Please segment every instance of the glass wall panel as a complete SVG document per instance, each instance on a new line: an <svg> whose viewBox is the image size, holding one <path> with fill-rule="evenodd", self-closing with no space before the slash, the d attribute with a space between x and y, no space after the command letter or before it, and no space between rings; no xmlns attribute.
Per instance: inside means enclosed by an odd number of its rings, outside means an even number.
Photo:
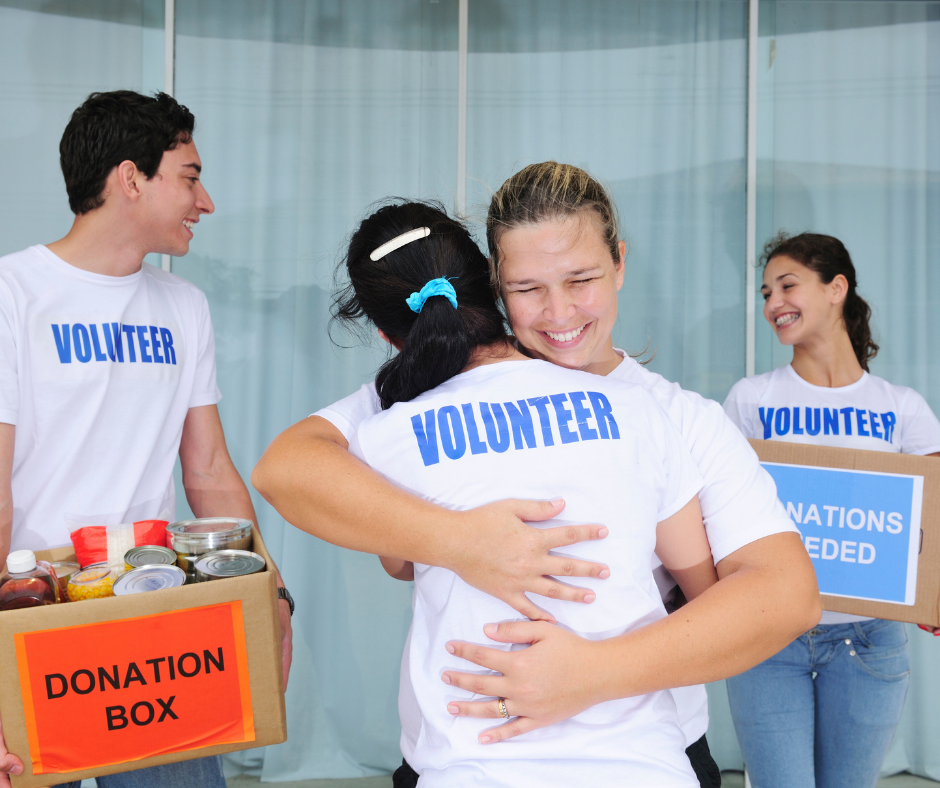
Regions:
<svg viewBox="0 0 940 788"><path fill-rule="evenodd" d="M809 230L834 235L845 243L857 268L860 292L874 308L874 330L881 349L871 371L897 383L915 387L940 411L940 355L938 301L940 246L940 148L936 145L940 124L940 2L786 2L761 3L758 239L763 241L782 228L794 233ZM758 320L758 372L789 362L791 351L779 345L766 322Z"/></svg>
<svg viewBox="0 0 940 788"><path fill-rule="evenodd" d="M118 4L101 0L72 4L0 0L0 171L7 186L0 190L0 256L32 245L57 240L68 232L72 220L59 163L58 143L73 110L93 91L120 89L152 91L163 88L163 1L131 0ZM79 13L71 6L82 6Z"/></svg>
<svg viewBox="0 0 940 788"><path fill-rule="evenodd" d="M689 0L590 0L576 5L558 0L490 1L470 4L468 170L469 204L484 216L490 194L511 174L529 163L552 159L583 166L607 185L618 205L629 253L615 341L633 353L648 345L658 350L650 368L707 396L721 398L744 371L744 217L746 102L746 2L693 2Z"/></svg>
<svg viewBox="0 0 940 788"><path fill-rule="evenodd" d="M387 2L179 0L177 7L177 97L197 115L196 141L204 164L203 179L217 210L200 222L188 256L173 260L173 270L207 292L216 332L221 414L234 460L245 479L267 445L281 430L369 381L387 351L377 338L372 348L342 349L331 344L328 327L333 272L350 234L374 201L392 195L440 199L452 208L456 175L457 6L409 0ZM410 618L411 585L388 579L375 558L335 548L288 526L259 496L254 497L263 531L298 606L294 622L294 661L287 701L290 741L262 756L256 752L233 756L233 763L273 780L368 775L393 768L399 763L397 697L399 663ZM356 339L338 330L333 336L348 346Z"/></svg>
<svg viewBox="0 0 940 788"><path fill-rule="evenodd" d="M916 389L940 413L940 223L940 15L940 3L837 0L761 0L758 63L758 240L761 244L780 230L820 232L841 238L851 254L858 273L859 291L873 309L873 330L881 351L871 364L871 373ZM940 758L935 747L940 727L927 699L939 692L936 643L910 625L911 683L903 716L882 772L887 775L904 770L940 780ZM709 741L722 768L732 768L741 761L720 684L711 690ZM758 310L756 356L758 374L785 364L793 358L791 349L781 346Z"/></svg>

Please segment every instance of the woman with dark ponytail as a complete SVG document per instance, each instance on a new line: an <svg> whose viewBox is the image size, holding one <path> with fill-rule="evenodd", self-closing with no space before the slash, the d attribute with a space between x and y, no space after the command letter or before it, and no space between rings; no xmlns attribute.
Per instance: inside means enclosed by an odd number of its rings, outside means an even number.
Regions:
<svg viewBox="0 0 940 788"><path fill-rule="evenodd" d="M482 671L468 692L444 670L462 668L452 641L479 640L485 624L524 619L507 603L473 588L448 569L383 557L382 563L392 577L415 580L412 625L403 659L400 704L403 753L423 786L630 785L698 787L674 703L666 689L625 698L610 676L623 676L621 662L606 656L607 639L664 624L667 615L651 571L654 550L691 600L717 581L696 494L702 482L677 430L644 388L527 358L509 340L485 259L465 229L436 206L419 203L388 204L365 220L353 236L345 263L350 283L337 300L334 316L344 320L368 319L399 352L380 369L375 385L383 410L359 423L348 450L396 485L450 509L463 510L511 497L542 499L564 490L567 516L577 521L604 523L610 533L604 542L583 542L566 548L570 560L605 561L611 578L586 580L596 600L590 605L570 605L552 598L544 606L571 637L589 640L596 652L589 675L599 688L574 717L536 723L520 715L514 723L524 733L510 748L484 747L495 718L509 719L521 713L501 692L501 673ZM487 715L460 716L461 707L478 695L496 697ZM482 650L497 662L509 646Z"/></svg>
<svg viewBox="0 0 940 788"><path fill-rule="evenodd" d="M426 260L420 277L395 282L395 300L385 287L408 255L441 246L456 223L424 206L396 206L364 221L346 261L352 284L339 301L337 317L369 317L404 355L393 364L393 381L418 379L409 372L427 329L403 301L433 279L448 279L459 307L456 316L446 297L429 297L423 309L442 308L435 318L459 319L476 297L491 326L501 318L492 299L498 288L516 348L541 361L594 375L584 385L598 395L617 382L643 388L675 424L704 482L701 500L711 551L707 564L716 566L722 579L681 611L629 635L605 640L601 660L598 641L546 623L607 602L607 588L623 575L601 559L621 553L615 544L606 552L608 519L573 506L570 489L582 489L585 472L593 475L598 503L623 483L593 458L566 463L565 454L616 440L582 419L584 400L572 401L579 389L560 379L531 397L462 389L454 408L427 408L429 392L414 398L414 418L404 431L401 452L421 441L430 464L421 472L440 473L460 454L459 469L483 462L527 463L494 473L481 505L454 511L405 493L351 456L349 450L361 423L425 385L390 388L383 372L381 399L373 383L290 427L270 445L252 475L253 484L288 522L327 541L364 552L397 556L453 570L457 586L470 585L502 601L489 629L467 629L464 642L448 642L454 661L443 675L453 687L476 688L481 666L503 674L488 700L450 703L456 716L486 721L477 738L510 757L517 746L593 704L669 688L685 742L685 752L703 788L719 786L721 776L707 745L707 696L703 684L736 674L766 659L819 620L819 595L812 564L776 493L775 484L720 406L653 373L612 343L626 254L612 197L596 178L569 163L543 162L522 167L493 195L487 219L488 261L461 239L470 270L445 267L445 253ZM520 356L502 340L472 352L466 371L440 384L443 391L469 384L477 374L534 374L543 366ZM394 776L394 788L413 788L418 776L410 767L425 725L403 688L401 745L406 761ZM676 581L657 563L653 575L668 606L673 602ZM541 479L527 475L535 455L556 459ZM427 363L444 378L461 366L463 359ZM630 737L615 742L600 729L596 745L617 749ZM581 785L584 778L559 776L541 784ZM488 269L492 289L477 289L481 269ZM394 240L396 248L386 259L375 248ZM407 578L411 567L399 560L392 573ZM430 232L398 245L423 226ZM656 784L613 778L609 784ZM622 496L616 519L631 505ZM488 641L513 651L481 648ZM564 512L564 524L545 523ZM552 420L566 418L564 431ZM513 721L502 721L505 706Z"/></svg>
<svg viewBox="0 0 940 788"><path fill-rule="evenodd" d="M844 245L834 237L808 232L792 237L782 233L766 244L763 257L764 315L782 344L794 347L790 365L737 382L723 405L729 416L749 438L923 455L940 453L940 424L920 393L869 374L868 364L879 350L872 338L869 306L858 294L855 268ZM772 658L727 681L732 714L748 773L755 788L786 788L852 786L873 788L902 711L908 684L907 636L901 623L825 611L819 624Z"/></svg>
<svg viewBox="0 0 940 788"><path fill-rule="evenodd" d="M336 320L353 321L366 317L399 351L377 373L375 384L384 410L396 402L408 401L456 375L466 367L475 348L499 345L508 353L506 323L495 305L485 261L477 246L462 225L447 216L439 205L412 202L384 206L364 221L353 236L344 264L350 283L336 298L333 313ZM399 247L382 249L388 241L396 243L409 233L414 236ZM412 293L423 290L421 294L409 302Z"/></svg>

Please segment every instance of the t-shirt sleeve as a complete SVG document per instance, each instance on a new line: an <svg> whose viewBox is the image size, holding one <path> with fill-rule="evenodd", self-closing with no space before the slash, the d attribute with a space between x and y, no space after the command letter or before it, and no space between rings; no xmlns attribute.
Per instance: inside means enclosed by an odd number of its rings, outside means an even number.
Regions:
<svg viewBox="0 0 940 788"><path fill-rule="evenodd" d="M196 324L198 328L197 340L195 349L196 355L196 366L193 387L189 405L190 408L208 405L217 404L222 397L217 382L214 332L211 320L208 303L204 294L200 291L196 300Z"/></svg>
<svg viewBox="0 0 940 788"><path fill-rule="evenodd" d="M352 444L354 435L363 421L382 411L373 381L365 384L352 394L312 414L325 419L335 426L343 435L348 443Z"/></svg>
<svg viewBox="0 0 940 788"><path fill-rule="evenodd" d="M731 421L746 438L764 438L763 434L755 425L755 419L754 415L757 409L758 401L757 393L748 379L741 379L731 389L722 406L727 416Z"/></svg>
<svg viewBox="0 0 940 788"><path fill-rule="evenodd" d="M726 415L727 401L724 412L716 403L704 401L696 406L690 445L693 459L704 480L704 486L699 495L707 534L715 563L748 544L770 535L797 531L779 500L774 480L761 465L756 454L744 436Z"/></svg>
<svg viewBox="0 0 940 788"><path fill-rule="evenodd" d="M658 433L666 472L666 479L657 518L658 523L664 521L682 509L702 488L703 480L694 463L688 448L676 427L666 413L656 403L651 401L657 413L651 414L659 423Z"/></svg>
<svg viewBox="0 0 940 788"><path fill-rule="evenodd" d="M916 455L924 455L940 452L940 423L927 402L917 391L907 388L901 402L903 412L899 420L903 430L900 439L901 452Z"/></svg>
<svg viewBox="0 0 940 788"><path fill-rule="evenodd" d="M4 283L0 281L0 423L16 425L19 411L19 386L18 363L16 348L15 313L12 295Z"/></svg>
<svg viewBox="0 0 940 788"><path fill-rule="evenodd" d="M368 464L364 449L361 442L358 428L353 430L348 438L349 452L358 459L367 464Z"/></svg>

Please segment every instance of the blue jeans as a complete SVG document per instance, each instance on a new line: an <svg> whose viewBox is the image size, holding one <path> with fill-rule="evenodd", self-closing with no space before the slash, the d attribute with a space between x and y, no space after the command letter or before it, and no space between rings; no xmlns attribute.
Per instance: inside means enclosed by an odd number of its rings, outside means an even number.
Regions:
<svg viewBox="0 0 940 788"><path fill-rule="evenodd" d="M226 783L223 776L220 756L211 756L97 777L95 779L99 788L226 788ZM81 780L54 786L54 788L80 788Z"/></svg>
<svg viewBox="0 0 940 788"><path fill-rule="evenodd" d="M836 625L818 625L773 657L726 682L733 721L753 788L874 788L902 711L910 678L906 631L901 623L876 620Z"/></svg>

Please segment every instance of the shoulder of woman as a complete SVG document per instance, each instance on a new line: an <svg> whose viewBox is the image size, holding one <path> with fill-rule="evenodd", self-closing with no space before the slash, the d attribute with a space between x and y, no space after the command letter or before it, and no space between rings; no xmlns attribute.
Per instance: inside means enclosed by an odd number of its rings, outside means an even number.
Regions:
<svg viewBox="0 0 940 788"><path fill-rule="evenodd" d="M925 398L915 389L908 386L893 383L879 376L868 373L868 385L876 387L895 400L901 409L908 412L918 410L924 407L929 407Z"/></svg>
<svg viewBox="0 0 940 788"><path fill-rule="evenodd" d="M771 379L776 371L747 377L738 380L731 388L725 400L725 404L739 402L756 402L771 383Z"/></svg>
<svg viewBox="0 0 940 788"><path fill-rule="evenodd" d="M903 412L913 415L925 412L933 412L925 397L915 389L910 387L888 383L892 390Z"/></svg>

